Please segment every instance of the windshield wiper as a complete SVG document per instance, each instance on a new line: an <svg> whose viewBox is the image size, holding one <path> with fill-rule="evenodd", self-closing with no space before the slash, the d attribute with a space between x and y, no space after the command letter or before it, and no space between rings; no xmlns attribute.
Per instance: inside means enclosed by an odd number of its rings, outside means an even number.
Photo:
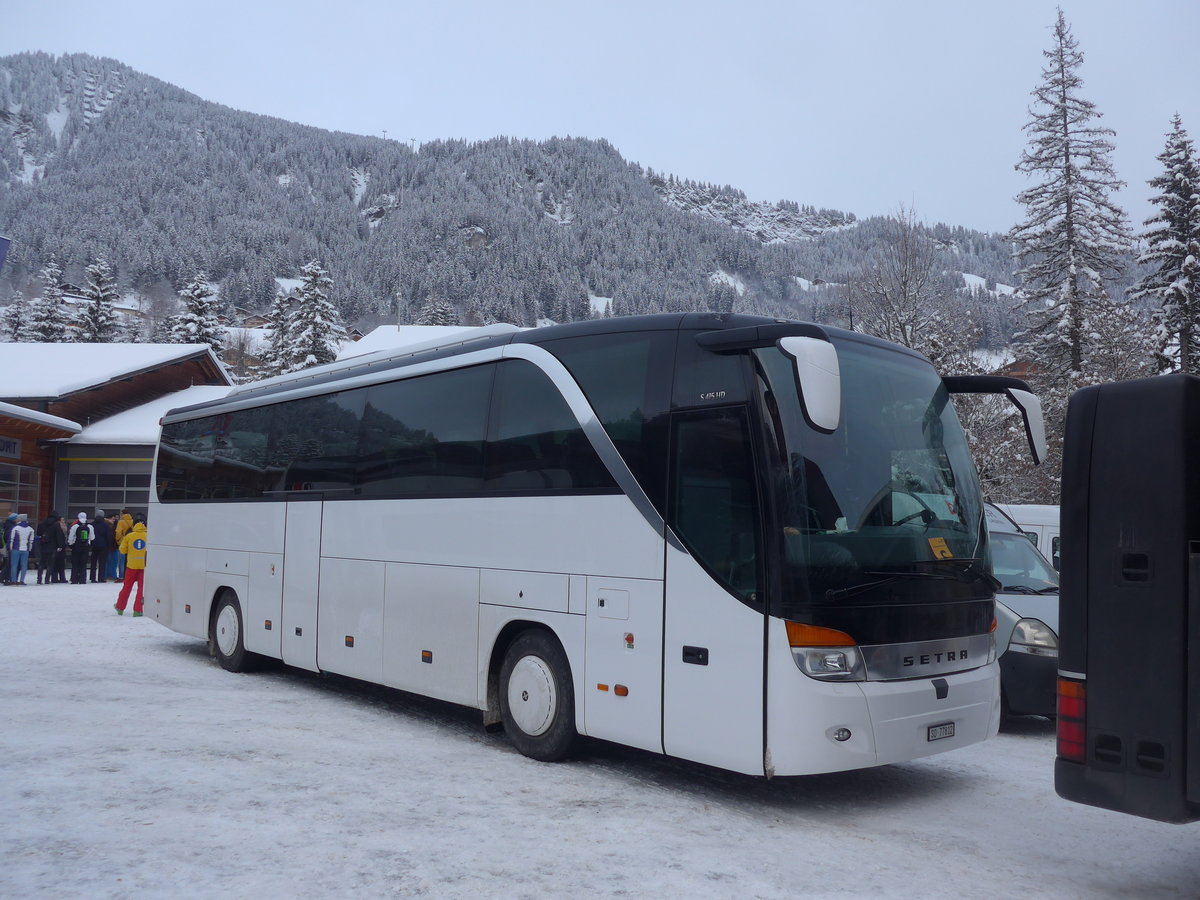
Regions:
<svg viewBox="0 0 1200 900"><path fill-rule="evenodd" d="M983 581L994 592L1000 589L1000 584L994 577L978 566L979 560L970 558L922 561L913 563L925 568L908 571L863 571L866 576L882 576L877 580L838 590L826 590L826 600L832 602L854 596L897 581L911 578L958 581L968 583Z"/></svg>

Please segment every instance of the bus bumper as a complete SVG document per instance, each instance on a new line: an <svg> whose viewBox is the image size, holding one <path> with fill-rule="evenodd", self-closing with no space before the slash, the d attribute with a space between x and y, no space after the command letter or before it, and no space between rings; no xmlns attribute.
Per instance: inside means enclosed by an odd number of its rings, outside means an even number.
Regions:
<svg viewBox="0 0 1200 900"><path fill-rule="evenodd" d="M780 776L839 771L906 761L974 744L996 735L1000 718L999 669L995 662L974 670L941 677L887 682L820 683L806 677L788 657L789 673L783 666L772 680L769 698L767 774ZM945 683L944 696L939 699L936 681Z"/></svg>

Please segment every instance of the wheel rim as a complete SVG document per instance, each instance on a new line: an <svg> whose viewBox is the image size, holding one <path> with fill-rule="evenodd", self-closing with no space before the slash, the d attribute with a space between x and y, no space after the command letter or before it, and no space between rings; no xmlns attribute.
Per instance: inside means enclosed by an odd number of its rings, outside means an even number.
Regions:
<svg viewBox="0 0 1200 900"><path fill-rule="evenodd" d="M509 710L516 725L525 733L531 736L541 735L549 729L553 720L557 705L556 689L552 671L545 661L535 656L525 656L517 662L510 675L507 694Z"/></svg>
<svg viewBox="0 0 1200 900"><path fill-rule="evenodd" d="M239 624L236 609L231 605L226 605L219 611L216 626L216 639L217 645L222 655L228 657L234 653L238 645L239 635Z"/></svg>

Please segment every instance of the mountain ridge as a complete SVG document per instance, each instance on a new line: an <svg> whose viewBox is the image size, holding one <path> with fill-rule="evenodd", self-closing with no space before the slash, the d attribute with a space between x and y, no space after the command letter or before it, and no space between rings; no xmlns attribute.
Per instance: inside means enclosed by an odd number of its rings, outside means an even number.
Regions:
<svg viewBox="0 0 1200 900"><path fill-rule="evenodd" d="M530 324L542 317L566 320L579 313L581 296L612 296L614 314L709 308L836 321L836 293L811 286L846 281L881 237L883 221L789 203L753 203L735 189L681 180L625 160L608 141L567 138L534 141L503 136L484 141L431 140L416 152L401 142L322 129L216 104L106 57L28 53L0 58L0 220L14 242L0 288L36 288L34 278L52 254L73 281L97 255L112 261L123 287L154 295L169 295L201 268L220 284L224 302L251 310L267 307L280 277L290 277L309 259L321 259L335 281L334 299L349 321L411 320L424 302L447 299L462 317ZM951 268L991 281L1012 281L1007 251L995 235L935 225L929 232L950 247Z"/></svg>

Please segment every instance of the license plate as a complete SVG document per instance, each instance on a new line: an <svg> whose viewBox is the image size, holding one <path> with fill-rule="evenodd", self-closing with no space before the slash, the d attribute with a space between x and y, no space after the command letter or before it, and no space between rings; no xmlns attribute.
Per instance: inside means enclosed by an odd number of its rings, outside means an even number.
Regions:
<svg viewBox="0 0 1200 900"><path fill-rule="evenodd" d="M927 741L931 742L934 741L953 737L955 734L955 723L952 722L928 727L927 736Z"/></svg>

